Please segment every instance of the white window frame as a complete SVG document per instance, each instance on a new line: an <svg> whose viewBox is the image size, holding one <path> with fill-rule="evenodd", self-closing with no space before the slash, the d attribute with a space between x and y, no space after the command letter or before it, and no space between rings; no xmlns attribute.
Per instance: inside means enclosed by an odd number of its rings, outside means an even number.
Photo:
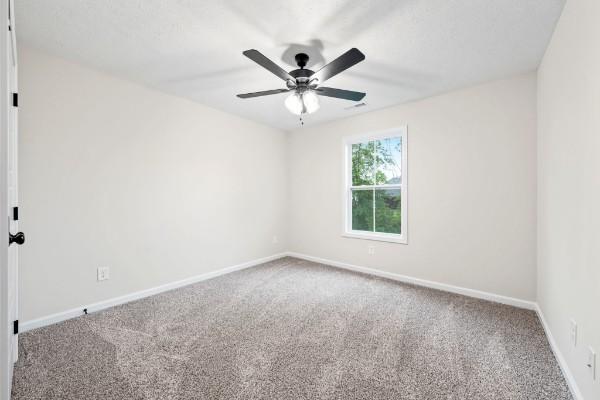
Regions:
<svg viewBox="0 0 600 400"><path fill-rule="evenodd" d="M342 236L352 238L389 242L404 244L408 244L408 198L407 194L408 190L407 147L407 126L402 126L383 131L347 137L343 141L343 160L344 166L343 171L344 175L343 180L344 184L343 189L343 229ZM362 143L370 141L390 138L392 137L401 137L402 148L401 149L401 173L402 179L401 184L392 185L352 186L352 145L358 143ZM395 189L400 188L401 192L401 233L399 234L372 232L352 230L352 189L362 188L367 189L379 188L378 187Z"/></svg>

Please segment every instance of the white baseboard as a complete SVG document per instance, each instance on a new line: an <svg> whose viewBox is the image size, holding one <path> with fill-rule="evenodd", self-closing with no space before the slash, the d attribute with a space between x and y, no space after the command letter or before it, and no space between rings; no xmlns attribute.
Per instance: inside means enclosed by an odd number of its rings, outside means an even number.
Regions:
<svg viewBox="0 0 600 400"><path fill-rule="evenodd" d="M20 330L24 332L83 315L83 309L87 309L90 313L178 288L257 265L286 256L294 257L345 269L382 277L402 282L436 289L505 304L527 309L536 310L537 305L533 302L451 285L421 279L331 260L321 258L293 252L286 252L258 259L189 278L110 299L82 306L21 323Z"/></svg>
<svg viewBox="0 0 600 400"><path fill-rule="evenodd" d="M282 253L262 258L203 274L155 287L114 298L105 300L91 304L82 306L25 322L20 324L20 331L23 332L57 323L66 320L80 316L84 314L83 309L87 309L89 313L95 312L101 310L168 291L237 271L255 266L264 263L284 257L288 254Z"/></svg>
<svg viewBox="0 0 600 400"><path fill-rule="evenodd" d="M568 365L553 336L549 326L539 305L536 303L535 311L536 311L542 325L551 348L568 385L574 400L584 400L583 396Z"/></svg>
<svg viewBox="0 0 600 400"><path fill-rule="evenodd" d="M451 285L412 277L361 266L321 258L293 252L286 252L288 256L328 265L349 270L368 274L406 283L440 290L495 302L531 310L536 310L536 302L534 302L495 294Z"/></svg>

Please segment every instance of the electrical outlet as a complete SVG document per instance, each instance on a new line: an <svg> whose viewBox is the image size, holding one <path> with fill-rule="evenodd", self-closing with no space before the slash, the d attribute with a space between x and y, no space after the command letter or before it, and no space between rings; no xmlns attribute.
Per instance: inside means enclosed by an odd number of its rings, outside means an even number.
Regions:
<svg viewBox="0 0 600 400"><path fill-rule="evenodd" d="M110 276L109 273L109 267L99 267L97 270L97 280L99 281L108 280Z"/></svg>
<svg viewBox="0 0 600 400"><path fill-rule="evenodd" d="M586 366L589 368L592 379L593 380L597 379L596 378L596 354L594 350L590 347L588 347L588 354Z"/></svg>
<svg viewBox="0 0 600 400"><path fill-rule="evenodd" d="M570 339L573 346L574 347L576 347L577 343L577 324L575 320L571 319L570 322Z"/></svg>
<svg viewBox="0 0 600 400"><path fill-rule="evenodd" d="M272 243L275 244L279 243L278 237L277 236L273 236L272 239Z"/></svg>
<svg viewBox="0 0 600 400"><path fill-rule="evenodd" d="M375 253L375 246L373 245L369 245L368 248L368 254L370 255L374 255Z"/></svg>

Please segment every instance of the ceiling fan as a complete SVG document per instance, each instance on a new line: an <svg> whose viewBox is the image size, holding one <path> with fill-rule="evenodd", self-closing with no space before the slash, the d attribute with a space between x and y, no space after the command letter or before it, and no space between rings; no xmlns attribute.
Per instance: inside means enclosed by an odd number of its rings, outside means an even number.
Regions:
<svg viewBox="0 0 600 400"><path fill-rule="evenodd" d="M242 94L236 95L243 99L289 92L293 92L284 102L289 111L297 115L314 113L319 107L318 95L354 101L359 101L363 99L366 93L320 86L323 82L358 63L365 59L365 55L356 48L353 48L315 72L305 68L310 57L304 53L296 54L295 59L299 68L288 72L284 70L257 50L253 49L244 51L244 55L285 81L287 89L278 89Z"/></svg>

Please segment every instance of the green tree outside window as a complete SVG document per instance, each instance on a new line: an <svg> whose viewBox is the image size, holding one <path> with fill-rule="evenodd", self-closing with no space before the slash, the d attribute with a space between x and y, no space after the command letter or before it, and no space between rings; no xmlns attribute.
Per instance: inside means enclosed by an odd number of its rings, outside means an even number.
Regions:
<svg viewBox="0 0 600 400"><path fill-rule="evenodd" d="M401 188L402 180L401 161L402 137L392 137L378 140L352 144L351 164L352 172L351 204L352 208L352 230L384 233L401 234Z"/></svg>

